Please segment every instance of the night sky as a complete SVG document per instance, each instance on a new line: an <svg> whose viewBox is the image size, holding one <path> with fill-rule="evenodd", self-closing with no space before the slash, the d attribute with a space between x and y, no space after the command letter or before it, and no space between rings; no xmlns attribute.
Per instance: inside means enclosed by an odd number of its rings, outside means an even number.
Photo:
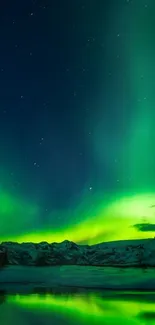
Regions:
<svg viewBox="0 0 155 325"><path fill-rule="evenodd" d="M80 243L95 243L106 240L154 237L155 197L155 82L155 4L153 0L64 0L28 0L24 1L14 0L0 4L0 161L0 240L36 241L60 241L67 239Z"/></svg>

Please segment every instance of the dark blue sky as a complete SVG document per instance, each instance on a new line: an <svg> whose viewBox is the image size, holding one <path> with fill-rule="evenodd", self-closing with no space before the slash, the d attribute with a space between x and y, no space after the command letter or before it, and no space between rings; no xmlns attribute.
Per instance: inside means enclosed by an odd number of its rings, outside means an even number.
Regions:
<svg viewBox="0 0 155 325"><path fill-rule="evenodd" d="M6 167L7 173L14 173L13 182L10 177L10 187L15 181L14 190L42 203L49 205L51 201L55 208L67 206L87 186L92 186L95 165L92 158L90 138L92 131L92 116L96 110L96 106L101 95L101 88L107 93L106 85L105 85L109 67L104 63L109 55L105 47L109 17L114 0L106 6L103 1L74 1L21 1L12 2L1 5L0 20L0 35L1 41L0 48L1 52L0 61L0 105L1 165ZM105 74L100 85L100 65L104 66ZM5 176L2 182L5 183Z"/></svg>
<svg viewBox="0 0 155 325"><path fill-rule="evenodd" d="M52 211L63 211L62 223L66 221L68 208L74 217L74 209L83 203L84 196L87 203L100 195L130 189L131 171L129 173L128 162L133 157L129 139L134 139L135 121L135 108L141 110L137 106L139 92L145 92L145 87L141 87L138 80L143 72L143 59L137 70L137 61L133 59L137 56L135 26L142 26L135 24L138 10L143 10L147 16L147 3L122 0L112 0L108 1L98 0L69 0L45 1L16 0L1 3L0 8L0 147L0 189L17 199L36 204L41 210L38 215L38 224L41 226L47 222L53 221ZM134 160L133 164L137 166L139 161Z"/></svg>

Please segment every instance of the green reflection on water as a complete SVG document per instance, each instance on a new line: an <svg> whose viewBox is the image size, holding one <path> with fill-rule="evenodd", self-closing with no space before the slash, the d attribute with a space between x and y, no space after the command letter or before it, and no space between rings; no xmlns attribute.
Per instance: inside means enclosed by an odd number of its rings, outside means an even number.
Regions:
<svg viewBox="0 0 155 325"><path fill-rule="evenodd" d="M122 293L120 294L114 293L110 295L108 294L90 293L88 294L76 294L68 295L48 294L42 295L38 294L28 295L18 295L6 296L6 300L1 299L0 314L4 304L8 315L12 309L13 312L14 322L17 324L20 318L20 325L29 324L29 322L25 323L25 319L20 316L21 311L27 311L31 314L43 317L46 325L46 318L52 317L53 314L65 317L67 324L118 324L122 325L128 324L132 325L137 324L155 324L155 293L138 293L134 294ZM64 323L64 319L63 322L54 322L55 325ZM6 318L3 324L3 315L1 325L6 324Z"/></svg>

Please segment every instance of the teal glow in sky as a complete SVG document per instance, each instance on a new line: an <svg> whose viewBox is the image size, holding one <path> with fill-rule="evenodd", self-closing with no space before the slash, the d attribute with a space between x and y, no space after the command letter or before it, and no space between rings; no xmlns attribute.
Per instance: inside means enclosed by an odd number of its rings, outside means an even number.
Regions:
<svg viewBox="0 0 155 325"><path fill-rule="evenodd" d="M126 1L120 0L118 4L113 0L106 4L86 1L85 5L74 4L68 0L68 7L62 2L62 13L60 13L58 4L41 6L31 2L8 8L4 3L1 10L3 35L1 59L0 84L1 88L0 105L0 148L1 152L0 167L0 240L37 241L60 241L67 239L77 242L94 243L107 240L154 237L155 195L155 129L154 125L155 115L155 97L154 80L155 70L154 21L155 5L153 1ZM120 221L124 228L123 235L120 227Z"/></svg>

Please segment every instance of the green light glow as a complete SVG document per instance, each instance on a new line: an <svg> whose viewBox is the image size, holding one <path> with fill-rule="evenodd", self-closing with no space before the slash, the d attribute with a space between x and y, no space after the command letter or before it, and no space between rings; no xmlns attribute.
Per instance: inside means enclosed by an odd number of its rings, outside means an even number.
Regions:
<svg viewBox="0 0 155 325"><path fill-rule="evenodd" d="M64 314L68 318L74 319L83 323L91 323L95 322L95 324L124 324L135 324L139 325L143 323L141 317L142 313L148 314L154 312L154 303L149 300L149 303L145 302L145 299L138 300L135 295L134 299L127 299L129 300L114 297L110 299L104 298L99 295L95 294L83 295L84 296L78 295L67 296L61 295L47 295L43 296L36 294L37 295L23 296L18 295L16 296L9 296L6 301L10 304L16 305L27 310L30 310L39 313L45 312L52 313L54 312Z"/></svg>
<svg viewBox="0 0 155 325"><path fill-rule="evenodd" d="M112 145L111 131L110 124L105 125L105 119L106 115L102 106L99 113L95 110L92 120L88 122L90 128L91 121L93 131L89 140L89 144L94 154L94 160L101 171L103 167L103 179L98 181L104 184L105 170L105 165L111 166L111 174L115 181L120 180L120 188L122 192L115 195L108 200L104 198L105 192L99 201L92 197L87 198L85 207L82 211L78 206L71 209L70 217L66 222L66 226L62 226L61 221L59 227L55 228L50 222L44 229L39 223L40 213L40 206L28 204L12 196L5 191L0 191L0 241L7 241L9 240L21 242L39 242L43 241L52 242L60 242L66 239L79 243L84 243L93 244L105 241L154 237L155 233L150 231L140 231L132 225L145 222L153 224L155 219L155 210L153 207L155 204L154 168L155 164L154 153L155 134L154 130L155 110L154 78L155 74L155 67L154 63L155 51L154 41L152 32L154 29L154 16L155 2L150 0L147 9L143 0L137 0L135 5L131 3L121 15L125 29L125 39L122 33L118 39L122 39L123 48L121 51L125 59L126 65L124 69L127 74L127 83L123 89L129 88L132 96L129 108L131 110L130 117L127 124L127 131L122 131L124 135L121 140L116 141L118 148ZM124 119L120 116L120 112L123 112L124 116L128 116L125 105L123 109L118 107L118 117L123 123ZM120 159L118 164L113 163L117 153ZM48 221L54 219L51 210ZM97 188L92 191L99 197ZM128 92L124 96L127 100L122 102L128 102ZM108 119L114 117L107 115ZM131 188L134 193L129 193ZM82 197L81 202L86 199ZM4 174L2 170L0 176ZM116 126L116 133L118 129Z"/></svg>
<svg viewBox="0 0 155 325"><path fill-rule="evenodd" d="M60 242L66 239L73 241L77 243L86 242L90 244L94 244L102 241L124 239L130 239L154 237L154 232L141 232L132 226L138 223L142 223L144 218L146 223L153 223L155 214L154 208L152 208L155 202L155 195L151 194L131 195L132 194L124 196L120 196L115 198L105 205L105 203L101 203L98 207L93 216L93 210L90 215L83 215L83 221L81 221L75 225L71 224L67 226L69 227L56 229L53 232L51 229L45 230L40 231L36 229L36 232L21 234L23 235L10 236L10 238L2 238L2 240L11 240L21 242L25 242L29 241L34 242L39 242L43 241L52 242Z"/></svg>
<svg viewBox="0 0 155 325"><path fill-rule="evenodd" d="M154 1L150 0L147 10L146 9L145 4L138 0L135 6L131 6L131 13L132 17L128 22L128 33L125 41L126 45L126 53L129 69L129 77L132 93L134 98L133 107L133 117L131 121L131 128L129 134L129 139L128 144L124 153L127 158L128 164L127 168L129 174L132 178L132 184L133 188L143 188L148 189L154 188L154 142L154 117L155 119L154 110L155 103L154 86L153 87L155 71L154 61L155 47L154 47L152 30L154 29L154 14L155 6Z"/></svg>
<svg viewBox="0 0 155 325"><path fill-rule="evenodd" d="M16 236L17 232L20 228L21 231L26 231L32 227L36 224L38 218L39 210L40 210L38 206L34 204L30 204L28 201L26 202L20 198L15 196L4 190L1 190L0 193L0 238L3 238L4 234L7 234L7 238L9 241L10 234L12 237Z"/></svg>

